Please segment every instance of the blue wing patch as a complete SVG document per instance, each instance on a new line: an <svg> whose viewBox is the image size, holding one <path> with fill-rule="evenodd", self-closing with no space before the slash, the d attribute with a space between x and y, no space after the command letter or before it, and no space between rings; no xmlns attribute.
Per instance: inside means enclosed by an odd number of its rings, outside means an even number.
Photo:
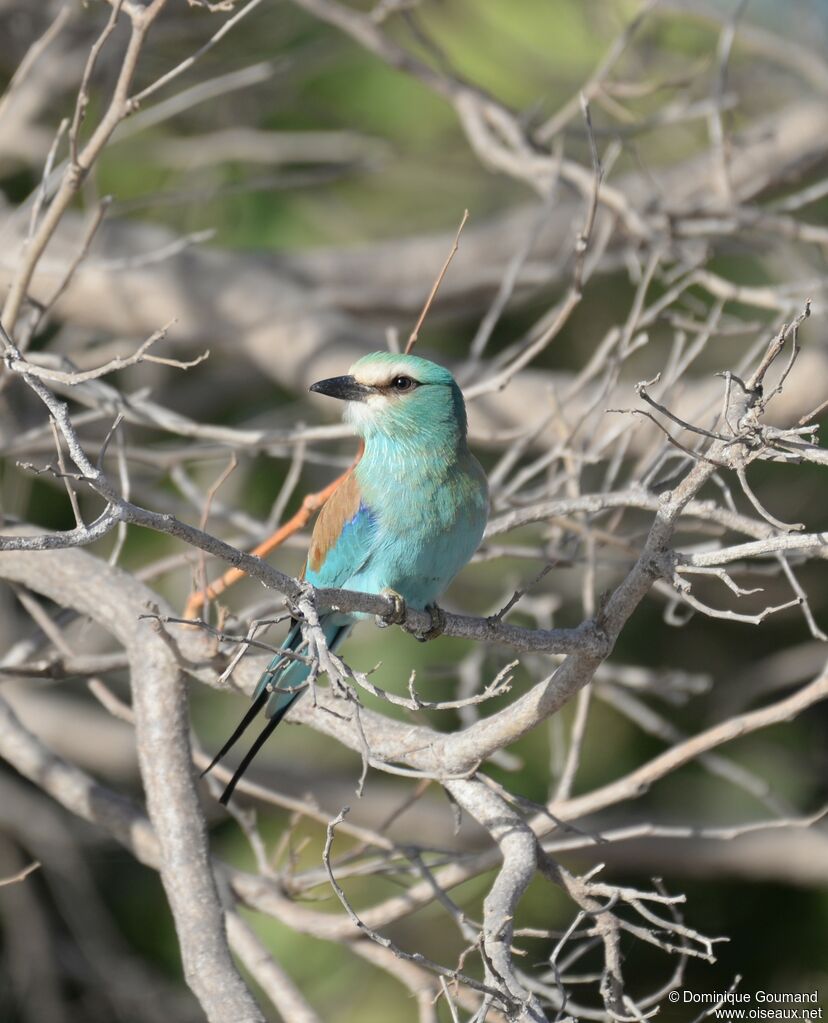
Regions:
<svg viewBox="0 0 828 1023"><path fill-rule="evenodd" d="M375 514L365 503L360 502L355 514L343 524L337 539L328 547L320 564L314 566L312 559L308 559L305 577L311 584L318 587L347 588L348 581L364 569L374 550L377 522Z"/></svg>

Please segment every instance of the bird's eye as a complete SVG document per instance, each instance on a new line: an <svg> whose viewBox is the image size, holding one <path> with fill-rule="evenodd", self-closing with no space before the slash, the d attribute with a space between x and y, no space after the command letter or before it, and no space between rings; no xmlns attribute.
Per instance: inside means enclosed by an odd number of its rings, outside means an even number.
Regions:
<svg viewBox="0 0 828 1023"><path fill-rule="evenodd" d="M391 385L394 390L398 392L402 392L410 390L415 386L415 381L409 377L401 375L393 379Z"/></svg>

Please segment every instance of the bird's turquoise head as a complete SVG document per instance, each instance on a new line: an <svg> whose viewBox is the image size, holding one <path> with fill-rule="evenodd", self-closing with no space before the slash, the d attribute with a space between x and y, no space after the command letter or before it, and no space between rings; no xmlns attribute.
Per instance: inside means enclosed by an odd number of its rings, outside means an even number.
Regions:
<svg viewBox="0 0 828 1023"><path fill-rule="evenodd" d="M465 407L460 389L449 370L421 357L376 351L361 358L351 366L348 375L320 381L311 386L311 391L348 401L345 417L366 440L375 435L411 443L459 443L465 440L467 427Z"/></svg>

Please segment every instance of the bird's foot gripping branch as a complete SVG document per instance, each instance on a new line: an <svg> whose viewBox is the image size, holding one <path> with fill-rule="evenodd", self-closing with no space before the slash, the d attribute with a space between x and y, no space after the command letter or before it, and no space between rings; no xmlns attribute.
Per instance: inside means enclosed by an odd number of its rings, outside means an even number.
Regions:
<svg viewBox="0 0 828 1023"><path fill-rule="evenodd" d="M826 304L822 173L828 152L828 73L819 48L755 21L762 4L691 12L647 0L624 27L582 4L465 5L462 23L443 5L293 0L294 14L261 1L175 4L162 0L50 5L11 0L0 10L3 243L2 487L5 650L0 657L1 875L14 922L2 945L11 1015L27 1023L71 1015L175 1023L199 1010L213 1023L263 1020L257 997L288 1023L335 1023L359 977L362 1015L408 1023L650 1019L683 990L736 991L680 889L687 874L701 896L712 882L735 964L748 966L759 949L779 990L827 928L819 898L785 897L798 917L770 921L755 879L818 892L827 882L820 766L809 714L827 696L822 570L828 554L818 422L825 417L828 357L802 316L809 295L819 324ZM160 872L195 1009L119 927L135 906L104 907L98 892L154 907L159 890L133 860ZM364 630L364 646L344 642L356 618L391 616L415 636L433 629L435 600L477 613L446 613L440 646L423 649L395 630ZM253 697L244 720L265 728L247 756L222 765L223 709ZM244 867L213 857L207 822L220 821L226 858L247 842ZM146 947L170 948L165 912L153 912ZM321 986L301 966L322 945L332 968ZM319 425L334 398L349 405L349 425ZM389 139L368 138L352 121L377 96L370 124ZM264 743L283 716L303 731ZM457 196L474 211L459 243ZM428 210L429 233L418 235L410 210ZM275 252L269 224L289 225ZM433 359L410 356L419 334ZM271 943L272 921L291 941ZM22 876L39 859L42 880ZM366 436L354 461L352 433Z"/></svg>

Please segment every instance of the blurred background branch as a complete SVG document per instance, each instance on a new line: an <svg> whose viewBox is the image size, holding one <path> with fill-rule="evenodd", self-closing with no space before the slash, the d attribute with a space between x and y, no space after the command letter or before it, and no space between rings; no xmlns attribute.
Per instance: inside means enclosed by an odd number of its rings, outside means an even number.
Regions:
<svg viewBox="0 0 828 1023"><path fill-rule="evenodd" d="M0 3L0 285L5 353L0 381L2 644L0 666L0 946L0 1017L18 1023L283 1019L287 1021L639 1019L663 1006L670 988L726 989L828 990L824 945L826 623L824 473L826 248L828 244L828 19L822 4L680 0L469 3L464 0L100 1L30 4ZM492 482L492 515L482 548L449 594L446 637L426 645L367 624L328 667L335 677L290 712L291 728L267 747L228 815L214 799L227 772L196 781L278 641L287 595L313 618L313 596L298 584L312 509L354 457L355 441L306 398L306 386L408 336L467 208L472 215L421 332L417 351L453 367L468 398L472 439ZM386 601L339 593L337 601L382 614ZM231 568L234 585L207 588Z"/></svg>

